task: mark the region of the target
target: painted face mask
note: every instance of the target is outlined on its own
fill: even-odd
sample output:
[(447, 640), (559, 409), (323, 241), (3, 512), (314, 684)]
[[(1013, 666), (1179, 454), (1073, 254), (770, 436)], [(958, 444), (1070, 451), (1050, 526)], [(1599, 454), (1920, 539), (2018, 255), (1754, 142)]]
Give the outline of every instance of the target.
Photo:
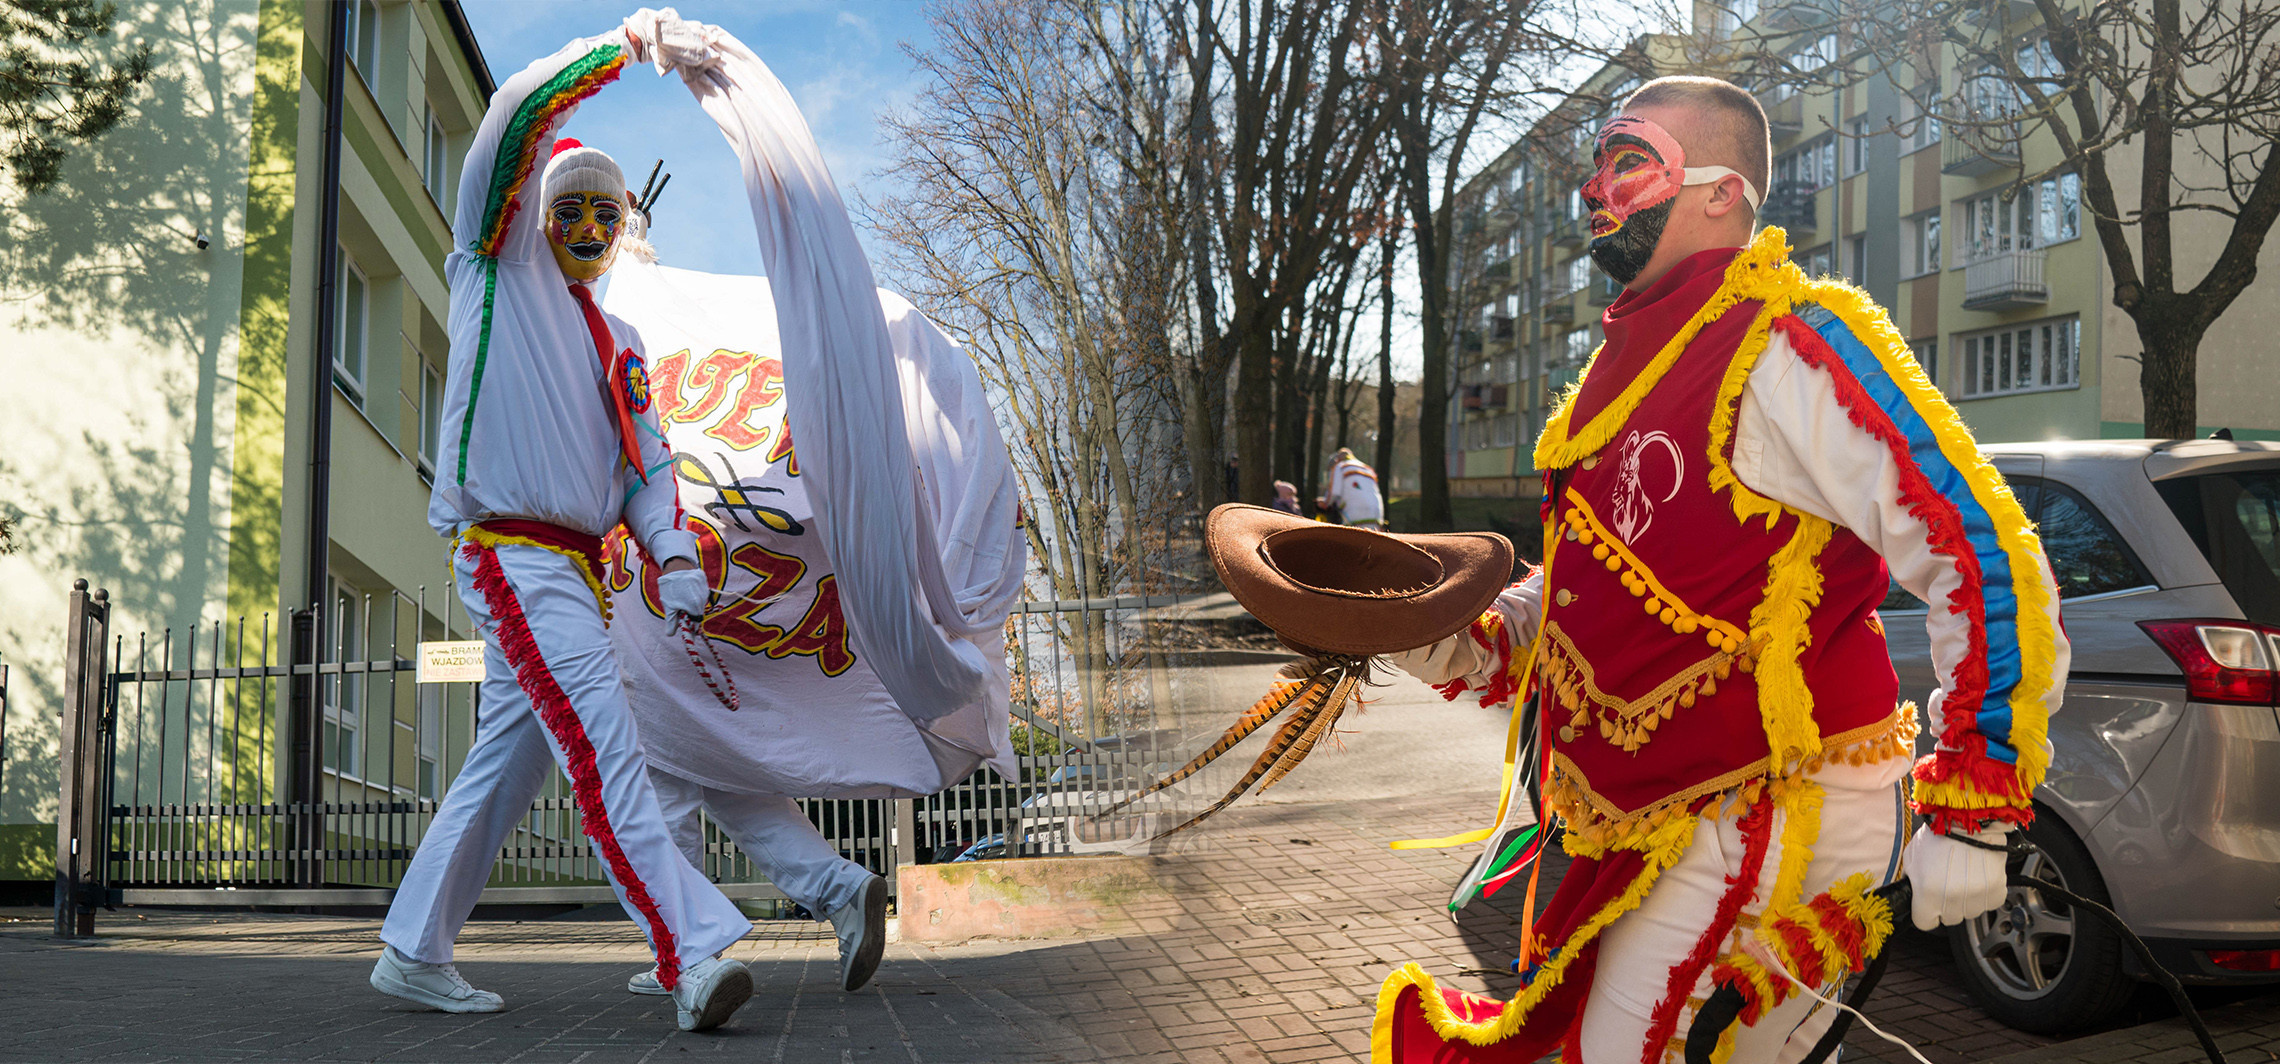
[[(1684, 186), (1712, 183), (1738, 173), (1724, 166), (1686, 167), (1681, 145), (1661, 126), (1634, 115), (1620, 115), (1603, 127), (1596, 141), (1594, 155), (1595, 173), (1580, 191), (1590, 215), (1590, 256), (1611, 278), (1626, 286), (1642, 272), (1654, 253), (1670, 214), (1672, 200)], [(1759, 192), (1744, 178), (1744, 195), (1753, 211), (1760, 205)]]
[(605, 194), (574, 192), (557, 196), (548, 206), (546, 230), (551, 249), (562, 272), (573, 281), (591, 282), (609, 271), (618, 251), (624, 211), (619, 199)]

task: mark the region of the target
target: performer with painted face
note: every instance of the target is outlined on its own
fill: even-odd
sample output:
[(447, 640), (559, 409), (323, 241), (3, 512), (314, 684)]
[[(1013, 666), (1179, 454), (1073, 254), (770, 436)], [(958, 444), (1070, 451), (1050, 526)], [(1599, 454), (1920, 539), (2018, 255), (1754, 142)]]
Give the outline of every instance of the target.
[(590, 286), (612, 266), (631, 205), (622, 173), (606, 153), (564, 142), (548, 161), (554, 131), (585, 98), (613, 79), (643, 42), (623, 31), (576, 42), (508, 79), (495, 94), (466, 160), (449, 258), (451, 362), (429, 522), (452, 539), (460, 596), (488, 646), (476, 740), (404, 877), (381, 933), (385, 947), (370, 982), (385, 993), (451, 1012), (497, 1012), (502, 998), (470, 986), (452, 964), (454, 938), (479, 898), (500, 850), (556, 766), (566, 772), (598, 865), (656, 952), (659, 982), (672, 996), (684, 1031), (715, 1027), (752, 994), (749, 972), (718, 954), (751, 929), (737, 909), (683, 858), (667, 827), (647, 772), (608, 632), (609, 602), (601, 581), (602, 537), (621, 523), (661, 569), (661, 600), (680, 614), (701, 614), (706, 600), (692, 533), (685, 527), (650, 399), (640, 336), (599, 309)]
[[(1664, 78), (1639, 89), (1599, 135), (1585, 200), (1592, 212), (1590, 255), (1627, 290), (1605, 313), (1606, 341), (1547, 425), (1534, 454), (1544, 474), (1544, 565), (1462, 633), (1393, 658), (1449, 695), (1480, 689), (1485, 700), (1540, 698), (1538, 740), (1514, 774), (1539, 780), (1541, 809), (1562, 819), (1573, 864), (1531, 931), (1519, 994), (1504, 1003), (1442, 988), (1414, 964), (1385, 982), (1374, 1039), (1378, 1061), (1530, 1061), (1555, 1048), (1592, 1064), (1678, 1059), (1695, 1008), (1719, 985), (1738, 988), (1747, 1007), (1722, 1060), (1796, 1061), (1836, 1014), (1814, 1003), (1882, 944), (1892, 916), (1868, 891), (1907, 872), (1918, 927), (1960, 922), (1998, 905), (2005, 894), (2004, 854), (1979, 847), (2032, 820), (2029, 797), (2049, 762), (2046, 715), (2058, 706), (2069, 658), (2048, 563), (2019, 507), (1879, 306), (1842, 281), (1808, 279), (1791, 261), (1780, 229), (1751, 230), (1769, 167), (1768, 127), (1753, 96), (1712, 78)], [(1925, 621), (1942, 684), (1926, 709), (1937, 747), (1910, 767), (1919, 716), (1898, 694), (1879, 615), (1888, 576), (1931, 606)], [(1527, 878), (1509, 846), (1490, 853), (1469, 882), (1492, 890)], [(1531, 804), (1508, 792), (1500, 841), (1509, 842)]]

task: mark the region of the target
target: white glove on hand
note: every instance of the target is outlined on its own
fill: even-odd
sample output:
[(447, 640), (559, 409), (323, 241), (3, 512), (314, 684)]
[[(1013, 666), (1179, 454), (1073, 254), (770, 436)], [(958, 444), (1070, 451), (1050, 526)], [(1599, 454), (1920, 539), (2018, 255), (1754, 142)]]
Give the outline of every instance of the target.
[[(1996, 850), (1981, 849), (1920, 826), (1904, 852), (1903, 867), (1913, 889), (1912, 918), (1917, 929), (1928, 931), (1947, 924), (1960, 924), (2001, 905), (2007, 893), (2006, 854)], [(1991, 828), (1968, 836), (1974, 840), (2002, 847), (2007, 839), (2009, 828)]]
[(675, 571), (661, 573), (658, 579), (659, 598), (669, 612), (682, 614), (698, 622), (703, 621), (709, 600), (709, 587), (702, 567), (694, 567)]
[(652, 62), (660, 76), (675, 68), (690, 71), (701, 69), (715, 58), (708, 35), (712, 28), (704, 23), (680, 18), (671, 7), (660, 10), (643, 8), (624, 21), (624, 29), (634, 48), (635, 61)]

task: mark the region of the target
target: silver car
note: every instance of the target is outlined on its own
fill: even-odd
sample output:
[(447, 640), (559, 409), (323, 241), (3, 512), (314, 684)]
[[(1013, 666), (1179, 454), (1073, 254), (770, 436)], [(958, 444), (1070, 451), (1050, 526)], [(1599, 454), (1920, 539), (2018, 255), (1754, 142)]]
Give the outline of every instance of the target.
[[(2280, 982), (2280, 664), (2280, 443), (2212, 441), (2091, 441), (1982, 445), (2038, 526), (2062, 594), (2062, 621), (2074, 649), (2062, 710), (2050, 723), (2053, 763), (2035, 798), (2037, 819), (2026, 835), (2038, 851), (2012, 868), (2111, 906), (2183, 983)], [(2018, 1029), (2055, 1033), (2088, 1025), (2122, 1002), (2139, 973), (2134, 957), (2107, 927), (2032, 889), (2012, 888), (2002, 908), (1951, 931), (1951, 948), (1968, 986), (1990, 1014)], [(1903, 695), (1921, 701), (1936, 683), (1922, 621), (1924, 604), (1895, 589), (1883, 611)]]

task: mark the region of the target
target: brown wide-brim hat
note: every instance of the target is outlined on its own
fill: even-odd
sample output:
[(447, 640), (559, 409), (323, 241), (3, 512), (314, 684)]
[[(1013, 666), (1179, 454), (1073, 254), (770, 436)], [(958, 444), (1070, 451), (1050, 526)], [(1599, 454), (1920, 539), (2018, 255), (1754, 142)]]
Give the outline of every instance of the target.
[(1224, 584), (1236, 601), (1290, 644), (1352, 655), (1387, 653), (1429, 645), (1461, 630), (1480, 617), (1507, 583), (1512, 572), (1513, 548), (1505, 538), (1494, 533), (1397, 534), (1319, 522), (1264, 507), (1230, 503), (1215, 508), (1207, 519), (1206, 548)]

